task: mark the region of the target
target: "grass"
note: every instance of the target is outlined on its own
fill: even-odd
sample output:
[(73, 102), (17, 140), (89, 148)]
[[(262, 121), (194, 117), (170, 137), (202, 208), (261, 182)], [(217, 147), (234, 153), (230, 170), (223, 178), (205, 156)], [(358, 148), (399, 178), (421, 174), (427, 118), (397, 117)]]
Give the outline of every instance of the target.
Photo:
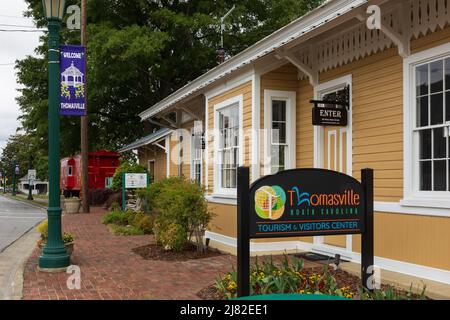
[(111, 232), (117, 235), (131, 236), (136, 235), (144, 235), (144, 232), (141, 230), (133, 226), (129, 225), (126, 226), (114, 224), (108, 224), (108, 227)]

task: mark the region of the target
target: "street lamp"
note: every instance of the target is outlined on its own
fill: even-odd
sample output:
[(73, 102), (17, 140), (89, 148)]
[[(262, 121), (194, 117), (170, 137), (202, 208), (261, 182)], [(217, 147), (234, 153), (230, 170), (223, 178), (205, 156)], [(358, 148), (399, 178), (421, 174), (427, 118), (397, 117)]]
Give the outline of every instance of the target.
[(49, 63), (48, 67), (49, 79), (48, 108), (48, 139), (49, 148), (48, 152), (49, 182), (48, 225), (48, 240), (46, 245), (43, 250), (43, 254), (39, 258), (39, 268), (43, 271), (53, 271), (57, 269), (64, 269), (70, 265), (70, 259), (65, 248), (62, 238), (61, 223), (60, 190), (60, 143), (59, 139), (60, 127), (59, 110), (60, 100), (59, 35), (61, 24), (65, 9), (65, 0), (42, 0), (44, 11), (48, 24), (48, 55)]
[(20, 171), (19, 165), (17, 164), (15, 164), (13, 171), (13, 187), (12, 196), (16, 196), (16, 191), (17, 179), (17, 175), (19, 175)]

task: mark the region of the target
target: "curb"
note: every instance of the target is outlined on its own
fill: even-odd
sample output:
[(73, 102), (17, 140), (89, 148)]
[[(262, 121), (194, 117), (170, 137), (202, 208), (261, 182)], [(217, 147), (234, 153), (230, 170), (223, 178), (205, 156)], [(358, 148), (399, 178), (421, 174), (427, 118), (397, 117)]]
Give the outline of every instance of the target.
[(0, 255), (0, 257), (6, 257), (2, 263), (4, 268), (6, 266), (7, 273), (4, 274), (3, 279), (0, 278), (0, 300), (21, 300), (23, 296), (23, 287), (25, 266), (36, 248), (36, 242), (40, 235), (35, 231), (33, 227), (5, 249)]

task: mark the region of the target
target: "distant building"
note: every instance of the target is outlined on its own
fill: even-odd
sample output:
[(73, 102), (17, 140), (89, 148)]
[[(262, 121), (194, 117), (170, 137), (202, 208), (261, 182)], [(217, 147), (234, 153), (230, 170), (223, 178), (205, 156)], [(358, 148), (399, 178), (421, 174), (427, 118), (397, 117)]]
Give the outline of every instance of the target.
[[(31, 185), (33, 195), (42, 194), (47, 194), (48, 192), (48, 181), (34, 180)], [(25, 175), (25, 176), (19, 179), (18, 190), (23, 193), (28, 193), (29, 191), (30, 184), (29, 183), (28, 174)]]

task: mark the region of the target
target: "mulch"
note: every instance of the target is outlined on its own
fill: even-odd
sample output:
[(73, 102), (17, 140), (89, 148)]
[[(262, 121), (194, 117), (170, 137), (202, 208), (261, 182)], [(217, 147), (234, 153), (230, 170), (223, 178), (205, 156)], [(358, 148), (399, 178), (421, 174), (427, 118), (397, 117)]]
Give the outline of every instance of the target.
[(132, 249), (133, 252), (141, 256), (143, 259), (148, 260), (176, 261), (184, 261), (200, 259), (208, 258), (218, 256), (223, 254), (213, 249), (208, 249), (203, 252), (198, 252), (196, 246), (192, 244), (186, 246), (183, 251), (178, 252), (168, 251), (163, 249), (162, 247), (155, 244), (151, 244)]

